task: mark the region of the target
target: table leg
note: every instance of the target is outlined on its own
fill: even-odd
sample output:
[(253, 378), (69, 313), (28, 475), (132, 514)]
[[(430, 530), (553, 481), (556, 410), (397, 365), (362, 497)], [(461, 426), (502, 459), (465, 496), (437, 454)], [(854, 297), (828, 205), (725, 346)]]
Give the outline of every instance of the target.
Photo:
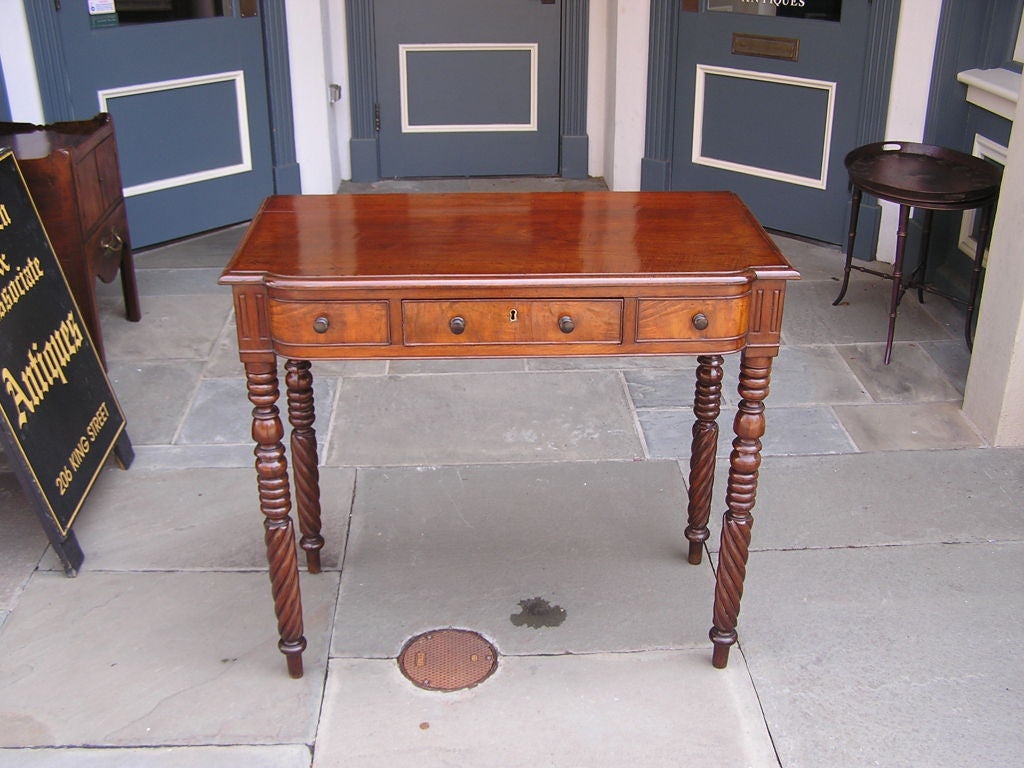
[(907, 205), (900, 205), (899, 220), (897, 232), (897, 242), (892, 274), (892, 284), (887, 338), (884, 356), (884, 363), (889, 364), (891, 357), (898, 308), (903, 289), (902, 283), (903, 279), (902, 272), (908, 231), (908, 227), (911, 207)]
[(848, 288), (859, 216), (860, 205), (862, 198), (862, 191), (854, 186), (851, 201), (851, 210), (843, 278), (840, 291), (832, 306), (836, 306), (842, 301)]
[(688, 524), (684, 533), (689, 542), (688, 561), (696, 566), (701, 563), (704, 543), (709, 537), (708, 524), (710, 513), (719, 429), (717, 421), (720, 414), (723, 371), (723, 359), (720, 355), (698, 356), (694, 405), (695, 422), (692, 429), (692, 441), (689, 480)]
[(927, 275), (928, 256), (930, 248), (930, 242), (932, 229), (933, 211), (925, 208), (922, 226), (922, 245), (920, 251), (920, 260), (911, 277), (909, 284), (916, 285), (919, 303), (924, 303), (924, 287)]
[(734, 422), (735, 437), (731, 454), (726, 500), (727, 508), (723, 521), (715, 593), (713, 626), (709, 634), (714, 646), (713, 663), (716, 668), (726, 668), (730, 647), (737, 641), (736, 627), (745, 576), (753, 518), (751, 512), (755, 504), (761, 447), (760, 439), (765, 430), (764, 399), (768, 396), (772, 358), (748, 356), (745, 350), (742, 355), (738, 390), (741, 400)]
[(302, 653), (306, 646), (303, 630), (302, 610), (293, 526), (290, 516), (291, 502), (286, 459), (282, 442), (283, 428), (276, 403), (279, 397), (279, 391), (276, 362), (245, 362), (248, 396), (253, 405), (252, 435), (255, 442), (256, 468), (261, 511), (264, 515), (265, 539), (272, 592), (280, 637), (279, 648), (286, 656), (289, 674), (295, 679), (303, 676)]
[(300, 546), (305, 551), (308, 571), (315, 574), (321, 572), (321, 551), (324, 545), (324, 540), (321, 534), (321, 511), (316, 434), (314, 429), (315, 415), (313, 380), (308, 361), (287, 360), (286, 365), (286, 379), (289, 421), (292, 427), (291, 440), (292, 466), (295, 485), (296, 508), (301, 534)]
[(136, 279), (133, 255), (129, 235), (125, 234), (122, 249), (122, 258), (120, 268), (120, 274), (123, 294), (126, 310), (126, 316), (129, 321), (136, 322), (140, 321), (142, 315)]
[(964, 332), (967, 345), (969, 350), (973, 350), (973, 339), (971, 334), (973, 318), (977, 307), (977, 297), (980, 286), (980, 279), (985, 250), (988, 244), (989, 231), (991, 224), (993, 210), (991, 204), (980, 210), (981, 222), (980, 220), (976, 251), (973, 265), (967, 306)]

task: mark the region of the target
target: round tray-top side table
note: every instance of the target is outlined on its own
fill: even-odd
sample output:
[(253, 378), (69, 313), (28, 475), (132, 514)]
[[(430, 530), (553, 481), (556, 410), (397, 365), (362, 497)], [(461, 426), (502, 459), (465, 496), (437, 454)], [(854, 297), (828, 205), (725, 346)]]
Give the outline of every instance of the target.
[[(899, 302), (908, 287), (917, 289), (919, 301), (923, 301), (923, 291), (929, 291), (966, 305), (965, 336), (969, 349), (972, 345), (971, 328), (976, 306), (984, 251), (987, 246), (992, 216), (1000, 187), (1001, 169), (983, 159), (947, 148), (906, 142), (880, 142), (862, 146), (851, 151), (845, 159), (852, 190), (852, 205), (843, 280), (840, 292), (833, 305), (838, 305), (847, 292), (851, 268), (893, 281), (884, 363), (890, 362)], [(933, 210), (962, 211), (981, 208), (978, 239), (967, 301), (941, 292), (924, 284)], [(895, 258), (891, 274), (852, 264), (860, 202), (864, 192), (900, 205)], [(903, 280), (903, 264), (910, 213), (913, 208), (924, 209), (922, 257), (909, 281)]]

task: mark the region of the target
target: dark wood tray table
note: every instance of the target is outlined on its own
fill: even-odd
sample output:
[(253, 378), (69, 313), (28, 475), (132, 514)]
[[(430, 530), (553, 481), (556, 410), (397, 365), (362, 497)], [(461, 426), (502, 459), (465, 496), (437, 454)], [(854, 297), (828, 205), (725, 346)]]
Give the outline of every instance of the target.
[[(892, 281), (887, 338), (884, 356), (885, 365), (890, 362), (899, 303), (907, 289), (917, 289), (919, 301), (923, 301), (923, 292), (928, 291), (966, 305), (965, 338), (969, 349), (972, 344), (971, 327), (977, 303), (983, 259), (1001, 179), (1001, 169), (983, 159), (947, 148), (906, 142), (880, 142), (862, 146), (850, 152), (845, 159), (852, 190), (851, 213), (843, 280), (840, 292), (833, 305), (838, 305), (846, 295), (851, 268)], [(968, 298), (964, 300), (934, 288), (925, 283), (933, 210), (963, 211), (972, 209), (982, 209)], [(860, 204), (864, 192), (900, 205), (895, 257), (891, 274), (852, 263)], [(909, 281), (904, 282), (903, 267), (909, 218), (913, 207), (925, 211), (922, 229), (923, 238), (920, 261)]]

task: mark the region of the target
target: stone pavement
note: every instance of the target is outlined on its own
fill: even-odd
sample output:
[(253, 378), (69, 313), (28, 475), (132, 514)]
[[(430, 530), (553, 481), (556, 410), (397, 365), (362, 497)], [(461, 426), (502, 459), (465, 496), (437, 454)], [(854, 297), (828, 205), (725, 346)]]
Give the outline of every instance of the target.
[[(252, 466), (248, 402), (235, 350), (230, 294), (215, 281), (245, 228), (235, 227), (138, 254), (143, 322), (126, 323), (116, 286), (103, 286), (104, 330), (112, 382), (126, 412), (137, 459), (129, 470), (105, 469), (75, 527), (87, 559), (77, 579), (66, 579), (9, 471), (0, 471), (0, 767), (295, 768), (349, 766), (814, 766), (1008, 766), (1021, 762), (1024, 665), (1016, 649), (1024, 640), (1024, 518), (1019, 514), (1024, 450), (987, 447), (959, 409), (969, 356), (959, 335), (960, 316), (940, 299), (904, 300), (892, 365), (881, 366), (888, 285), (856, 274), (845, 305), (832, 307), (842, 257), (837, 249), (777, 238), (805, 279), (789, 287), (782, 353), (775, 367), (739, 644), (724, 672), (711, 668), (709, 640), (714, 551), (700, 568), (685, 564), (685, 477), (688, 460), (694, 362), (685, 358), (360, 362), (315, 365), (325, 524), (324, 574), (302, 578), (307, 648), (305, 678), (291, 681), (278, 654)], [(410, 636), (449, 625), (482, 632), (499, 650), (498, 672), (474, 689), (445, 694), (419, 690), (402, 675), (394, 659)], [(538, 628), (513, 620), (533, 597), (565, 610), (564, 622)], [(729, 360), (720, 456), (727, 456), (736, 364)]]

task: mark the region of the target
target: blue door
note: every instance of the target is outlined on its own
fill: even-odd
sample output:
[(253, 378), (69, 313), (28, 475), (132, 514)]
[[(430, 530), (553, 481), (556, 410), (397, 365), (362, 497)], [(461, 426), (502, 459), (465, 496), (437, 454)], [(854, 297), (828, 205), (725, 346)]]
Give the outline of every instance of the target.
[(673, 189), (728, 189), (737, 192), (766, 227), (834, 243), (843, 242), (848, 204), (847, 174), (842, 159), (856, 144), (870, 9), (870, 0), (702, 0), (683, 4), (693, 10), (680, 13), (676, 124), (671, 185)]
[(533, 0), (376, 0), (373, 5), (378, 96), (380, 171), (382, 177), (525, 175), (556, 175), (559, 168), (559, 82), (561, 3)]
[(262, 35), (257, 2), (152, 0), (62, 0), (58, 17), (75, 117), (83, 119), (103, 110), (113, 115), (132, 241), (135, 248), (250, 219), (263, 198), (274, 191)]

